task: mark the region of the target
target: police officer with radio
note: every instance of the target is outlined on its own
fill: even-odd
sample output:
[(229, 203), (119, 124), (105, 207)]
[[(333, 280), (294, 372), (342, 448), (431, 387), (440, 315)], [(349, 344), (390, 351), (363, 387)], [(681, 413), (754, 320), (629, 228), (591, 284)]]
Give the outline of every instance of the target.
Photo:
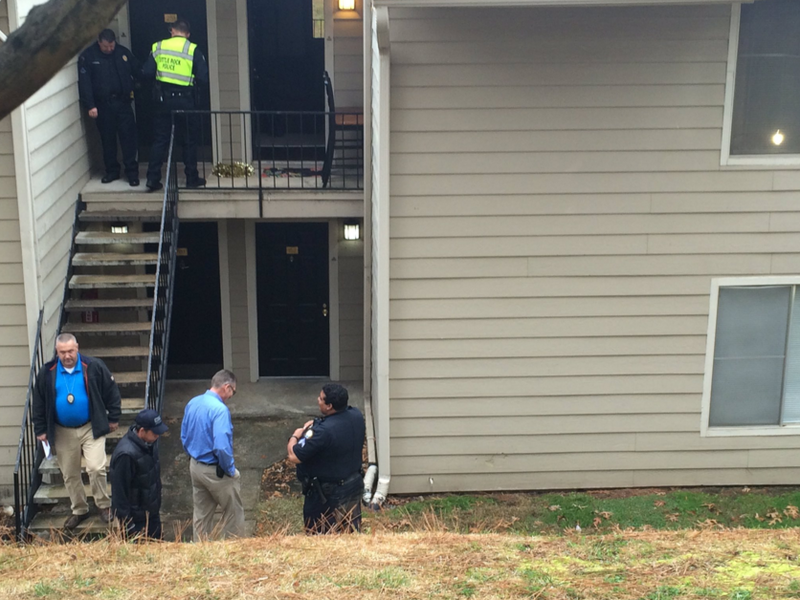
[[(161, 168), (169, 147), (172, 120), (171, 113), (176, 110), (195, 110), (197, 103), (197, 86), (207, 86), (209, 82), (209, 72), (206, 60), (196, 44), (189, 42), (190, 26), (187, 21), (179, 20), (170, 26), (171, 37), (153, 44), (152, 51), (143, 68), (143, 76), (156, 79), (154, 98), (157, 104), (154, 122), (154, 140), (151, 150), (147, 174), (146, 186), (150, 192), (162, 189), (161, 178)], [(176, 115), (176, 136), (182, 140), (184, 167), (187, 187), (201, 187), (207, 182), (199, 175), (197, 164), (197, 134), (199, 127), (197, 115)]]
[(90, 118), (94, 119), (99, 130), (103, 152), (105, 173), (101, 181), (104, 185), (120, 178), (120, 166), (117, 160), (117, 137), (121, 147), (125, 173), (131, 186), (139, 186), (139, 174), (137, 156), (137, 139), (135, 119), (131, 104), (134, 93), (134, 80), (141, 77), (140, 63), (128, 49), (116, 43), (115, 32), (106, 28), (98, 35), (98, 41), (80, 54), (78, 61), (80, 99)]
[(362, 453), (365, 437), (365, 424), (363, 414), (356, 408), (348, 405), (348, 392), (342, 385), (332, 383), (324, 385), (317, 400), (322, 417), (310, 421), (296, 430), (288, 440), (287, 449), (289, 461), (297, 465), (297, 476), (302, 485), (305, 498), (303, 512), (306, 533), (327, 533), (360, 531), (361, 519), (361, 497), (364, 489), (361, 469), (362, 465)]

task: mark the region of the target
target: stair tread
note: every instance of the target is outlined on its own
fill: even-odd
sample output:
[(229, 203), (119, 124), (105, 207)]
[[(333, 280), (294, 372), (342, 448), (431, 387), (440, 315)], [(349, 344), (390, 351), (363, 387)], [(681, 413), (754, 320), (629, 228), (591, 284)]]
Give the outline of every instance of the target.
[[(59, 530), (63, 529), (67, 519), (72, 515), (68, 514), (40, 513), (35, 516), (27, 530), (34, 532), (45, 532)], [(111, 525), (101, 521), (98, 515), (92, 515), (78, 525), (74, 532), (79, 535), (85, 533), (106, 533)]]
[(102, 211), (82, 211), (79, 215), (79, 220), (84, 221), (101, 222), (105, 221), (150, 222), (161, 222), (161, 211), (125, 210), (104, 210)]
[[(64, 483), (54, 484), (50, 484), (42, 483), (39, 487), (34, 495), (34, 503), (39, 504), (54, 504), (61, 500), (70, 498)], [(87, 498), (92, 498), (91, 484), (84, 484), (84, 488)], [(111, 495), (111, 486), (108, 484), (107, 489), (109, 496)]]
[(69, 288), (89, 288), (109, 286), (136, 287), (151, 287), (155, 285), (156, 279), (155, 274), (144, 274), (128, 275), (118, 274), (116, 275), (73, 275), (69, 284)]
[[(56, 474), (60, 473), (57, 457), (51, 454), (51, 457), (43, 460), (39, 468), (39, 472), (42, 474)], [(85, 458), (81, 456), (81, 471), (85, 473)], [(107, 454), (106, 457), (106, 467), (110, 464), (111, 455)]]
[(83, 252), (81, 253), (76, 253), (73, 259), (73, 265), (78, 266), (103, 265), (156, 264), (158, 261), (158, 253), (121, 253)]
[(68, 300), (65, 306), (65, 310), (80, 310), (103, 309), (128, 308), (153, 308), (153, 298), (130, 298), (128, 299), (90, 299), (85, 300), (81, 299), (72, 299)]
[(76, 240), (77, 244), (103, 244), (130, 243), (134, 244), (151, 243), (158, 243), (159, 239), (159, 232), (147, 232), (119, 233), (92, 231), (85, 231), (77, 233)]
[(149, 354), (149, 347), (143, 346), (125, 346), (123, 347), (115, 347), (81, 348), (81, 352), (89, 356), (101, 358), (139, 357), (147, 357)]
[(118, 372), (114, 373), (114, 377), (117, 384), (121, 384), (142, 383), (146, 382), (147, 378), (147, 373), (142, 371), (136, 371), (134, 372)]
[(109, 323), (68, 323), (62, 328), (64, 332), (75, 333), (87, 333), (118, 332), (122, 333), (141, 332), (149, 332), (151, 328), (151, 322), (113, 322)]
[(124, 414), (136, 414), (145, 408), (145, 398), (121, 398), (121, 409)]

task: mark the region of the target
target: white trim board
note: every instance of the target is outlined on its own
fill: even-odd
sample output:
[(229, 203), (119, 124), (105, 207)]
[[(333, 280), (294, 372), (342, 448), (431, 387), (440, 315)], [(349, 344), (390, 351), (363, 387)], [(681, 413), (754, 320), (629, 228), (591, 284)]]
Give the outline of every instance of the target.
[(756, 276), (748, 277), (712, 278), (709, 305), (709, 314), (703, 385), (700, 433), (701, 437), (762, 436), (793, 435), (800, 435), (800, 424), (773, 425), (767, 426), (719, 427), (708, 427), (710, 411), (711, 391), (716, 335), (717, 314), (719, 291), (720, 287), (745, 286), (800, 285), (800, 276)]

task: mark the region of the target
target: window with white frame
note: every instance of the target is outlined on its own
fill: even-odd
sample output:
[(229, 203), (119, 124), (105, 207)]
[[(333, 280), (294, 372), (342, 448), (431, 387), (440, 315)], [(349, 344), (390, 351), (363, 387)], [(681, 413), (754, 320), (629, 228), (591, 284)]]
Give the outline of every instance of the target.
[(800, 54), (800, 0), (762, 0), (751, 4), (742, 4), (738, 16), (738, 48), (736, 56), (734, 93), (730, 131), (730, 156), (800, 154)]
[(720, 285), (718, 289), (715, 328), (712, 332), (713, 355), (708, 428), (719, 428), (779, 426), (800, 423), (800, 297), (798, 284), (777, 284), (773, 285)]

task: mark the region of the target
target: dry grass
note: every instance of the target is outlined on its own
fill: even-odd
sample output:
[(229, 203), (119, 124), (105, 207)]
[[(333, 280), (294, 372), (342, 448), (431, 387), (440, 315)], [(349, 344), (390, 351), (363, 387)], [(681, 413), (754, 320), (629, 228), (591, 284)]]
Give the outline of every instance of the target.
[(148, 543), (130, 544), (113, 537), (99, 542), (0, 548), (0, 598), (74, 598), (157, 599), (312, 598), (316, 599), (391, 598), (398, 600), (430, 598), (504, 598), (658, 600), (670, 598), (721, 598), (739, 600), (800, 597), (800, 531), (796, 529), (772, 530), (734, 530), (644, 531), (590, 536), (576, 532), (566, 535), (538, 537), (497, 534), (460, 535), (433, 530), (427, 531), (315, 537), (285, 535), (203, 544)]

